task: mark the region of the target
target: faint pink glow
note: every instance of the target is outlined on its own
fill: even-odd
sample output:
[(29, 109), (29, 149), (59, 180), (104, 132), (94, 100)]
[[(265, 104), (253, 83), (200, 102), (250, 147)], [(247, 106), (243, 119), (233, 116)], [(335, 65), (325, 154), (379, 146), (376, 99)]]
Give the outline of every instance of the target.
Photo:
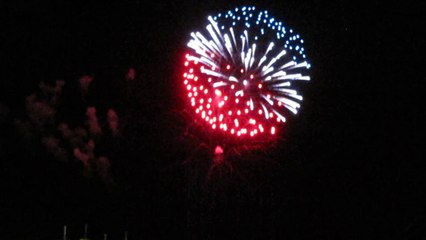
[(129, 68), (129, 69), (126, 75), (126, 79), (130, 81), (134, 80), (136, 76), (136, 72), (134, 68)]
[(96, 108), (94, 107), (88, 107), (87, 110), (86, 114), (88, 118), (89, 130), (92, 134), (100, 134), (102, 131), (100, 126), (98, 122), (98, 119), (96, 115)]
[(92, 77), (88, 75), (85, 75), (81, 77), (79, 81), (80, 81), (80, 86), (82, 91), (84, 92), (88, 92), (89, 87), (91, 82), (93, 81), (93, 77)]
[(82, 152), (79, 148), (75, 148), (73, 152), (74, 156), (79, 160), (86, 166), (90, 165), (89, 164), (89, 162), (90, 158), (89, 155)]
[(113, 135), (118, 134), (118, 131), (119, 121), (117, 113), (112, 109), (109, 109), (107, 113), (107, 119), (109, 127), (111, 130), (113, 134)]

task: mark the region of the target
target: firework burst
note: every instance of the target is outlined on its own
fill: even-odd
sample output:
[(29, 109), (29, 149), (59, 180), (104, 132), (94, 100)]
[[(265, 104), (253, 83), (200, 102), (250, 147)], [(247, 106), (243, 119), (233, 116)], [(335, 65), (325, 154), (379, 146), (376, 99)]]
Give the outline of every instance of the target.
[(193, 32), (187, 45), (189, 50), (185, 55), (183, 80), (189, 102), (196, 114), (214, 130), (218, 130), (238, 138), (272, 135), (277, 133), (279, 124), (286, 122), (286, 116), (290, 113), (297, 114), (303, 98), (294, 87), (300, 82), (310, 81), (308, 73), (310, 66), (303, 46), (304, 40), (291, 29), (286, 28), (282, 23), (269, 15), (268, 11), (259, 11), (254, 7), (242, 7), (209, 17), (205, 30)]

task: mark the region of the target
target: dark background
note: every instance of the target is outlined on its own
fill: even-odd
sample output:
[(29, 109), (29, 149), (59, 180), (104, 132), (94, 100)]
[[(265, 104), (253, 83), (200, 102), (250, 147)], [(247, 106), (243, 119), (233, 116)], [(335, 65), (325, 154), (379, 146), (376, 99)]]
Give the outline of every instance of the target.
[[(414, 56), (420, 51), (420, 41), (415, 33), (420, 22), (420, 9), (391, 2), (314, 1), (264, 1), (245, 3), (269, 10), (271, 14), (293, 28), (305, 39), (307, 52), (312, 64), (312, 80), (304, 94), (305, 98), (301, 113), (286, 125), (283, 139), (277, 147), (258, 156), (246, 155), (247, 161), (235, 161), (234, 173), (216, 174), (213, 180), (207, 181), (205, 177), (212, 157), (198, 153), (196, 164), (181, 164), (193, 154), (192, 146), (180, 138), (183, 124), (173, 113), (183, 108), (179, 90), (181, 55), (190, 32), (202, 26), (205, 16), (239, 6), (239, 1), (175, 1), (168, 3), (162, 1), (121, 3), (24, 2), (2, 3), (1, 25), (0, 122), (0, 235), (5, 239), (60, 239), (63, 225), (67, 225), (71, 238), (76, 239), (82, 236), (85, 223), (89, 224), (89, 237), (101, 240), (101, 234), (108, 233), (110, 239), (121, 239), (124, 231), (129, 231), (129, 239), (313, 239), (426, 239), (426, 219), (423, 159), (420, 123), (424, 113), (419, 92), (423, 79), (422, 70)], [(101, 109), (111, 107), (128, 116), (123, 136), (109, 151), (112, 163), (111, 174), (115, 184), (109, 185), (96, 178), (82, 175), (82, 167), (75, 162), (60, 162), (47, 155), (36, 145), (26, 146), (14, 128), (13, 121), (24, 116), (25, 97), (36, 91), (39, 81), (53, 82), (63, 78), (71, 87), (84, 74), (94, 75), (94, 97), (91, 102)], [(137, 76), (131, 101), (118, 101), (125, 74), (130, 67), (136, 68)], [(75, 116), (71, 109), (63, 115)]]

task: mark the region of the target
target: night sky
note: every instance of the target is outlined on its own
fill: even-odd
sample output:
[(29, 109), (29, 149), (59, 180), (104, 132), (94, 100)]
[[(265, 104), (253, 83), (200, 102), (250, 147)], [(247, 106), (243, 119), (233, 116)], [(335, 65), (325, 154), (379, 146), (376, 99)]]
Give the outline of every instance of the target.
[[(84, 224), (88, 223), (90, 239), (101, 239), (106, 232), (109, 239), (123, 239), (124, 231), (129, 231), (129, 239), (319, 239), (426, 239), (425, 176), (421, 163), (424, 158), (421, 125), (425, 112), (419, 92), (424, 76), (414, 57), (420, 51), (420, 43), (415, 33), (420, 16), (420, 8), (407, 9), (400, 5), (373, 1), (364, 4), (351, 1), (225, 1), (134, 1), (130, 3), (76, 3), (60, 1), (2, 3), (0, 49), (0, 171), (0, 238), (5, 239), (60, 239), (64, 225), (68, 226), (69, 237), (74, 240), (83, 236)], [(311, 80), (303, 93), (302, 110), (286, 124), (276, 145), (266, 142), (261, 152), (231, 157), (232, 171), (224, 165), (209, 173), (212, 162), (211, 148), (205, 147), (205, 132), (199, 127), (190, 135), (183, 135), (188, 124), (181, 88), (182, 55), (190, 33), (204, 25), (206, 16), (243, 5), (253, 4), (264, 9), (300, 34), (305, 40), (305, 48), (312, 65)], [(36, 129), (20, 131), (17, 123), (27, 120), (25, 98), (39, 90), (40, 81), (53, 86), (58, 78), (65, 81), (61, 105), (57, 110), (54, 125), (64, 121), (72, 126), (85, 125), (85, 106), (95, 106), (103, 122), (108, 108), (114, 109), (119, 116), (121, 136), (113, 137), (105, 132), (98, 142), (97, 151), (110, 159), (109, 175), (103, 178), (99, 173), (85, 171), (85, 167), (69, 153), (69, 159), (59, 159), (48, 152), (42, 143), (42, 137), (58, 134), (57, 130), (51, 131)], [(93, 77), (88, 96), (79, 96), (79, 78), (85, 75)], [(135, 80), (126, 80), (126, 74), (131, 67), (137, 72)]]

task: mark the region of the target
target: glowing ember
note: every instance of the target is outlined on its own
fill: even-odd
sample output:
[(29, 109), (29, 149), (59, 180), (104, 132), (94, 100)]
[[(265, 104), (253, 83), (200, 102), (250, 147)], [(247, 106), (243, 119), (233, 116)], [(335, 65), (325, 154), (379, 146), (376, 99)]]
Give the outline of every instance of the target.
[(223, 154), (223, 150), (220, 146), (216, 146), (215, 150), (215, 154), (218, 155)]

